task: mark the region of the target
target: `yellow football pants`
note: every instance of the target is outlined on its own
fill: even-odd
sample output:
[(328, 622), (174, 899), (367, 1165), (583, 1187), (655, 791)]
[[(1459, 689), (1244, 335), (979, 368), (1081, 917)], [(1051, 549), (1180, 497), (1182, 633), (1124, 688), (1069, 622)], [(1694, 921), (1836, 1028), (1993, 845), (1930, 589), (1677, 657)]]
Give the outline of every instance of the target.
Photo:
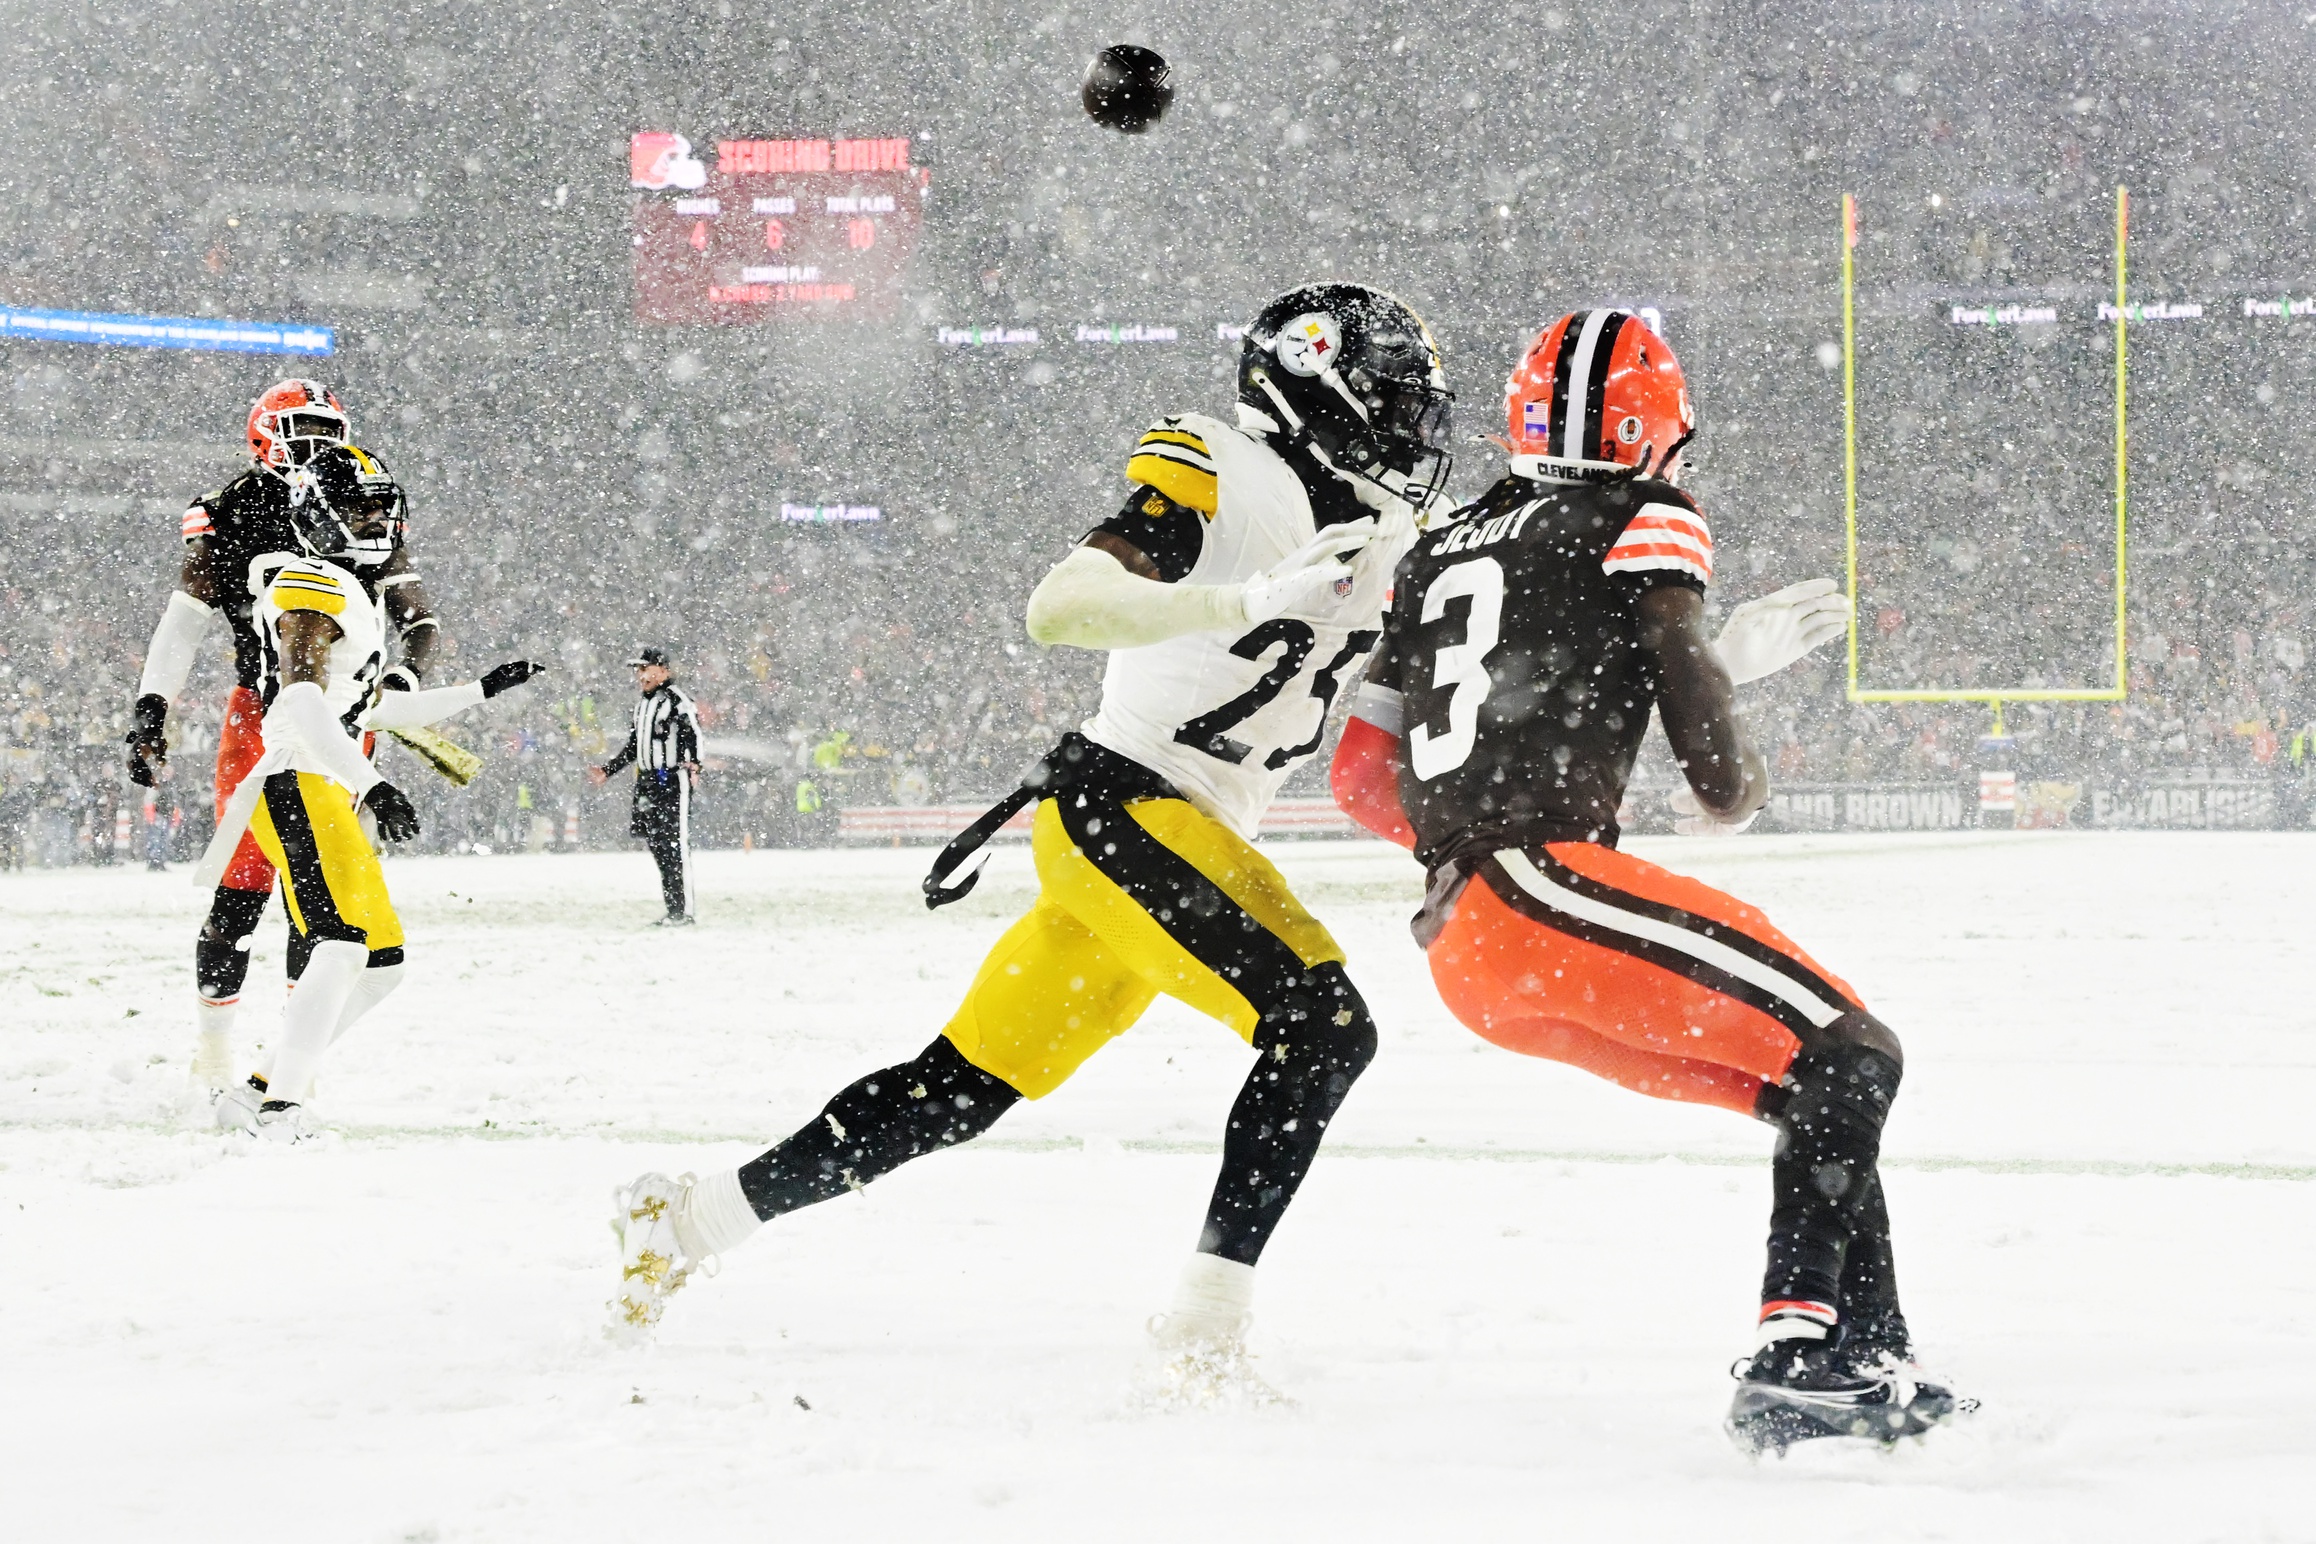
[(404, 934), (389, 897), (379, 859), (360, 823), (348, 790), (333, 780), (314, 773), (286, 772), (270, 775), (251, 819), (251, 835), (282, 877), (285, 902), (294, 925), (311, 939), (361, 942), (374, 952), (403, 946)]
[(1033, 826), (1033, 852), (1042, 892), (1030, 911), (1010, 928), (988, 956), (945, 1034), (969, 1062), (1035, 1100), (1063, 1084), (1087, 1058), (1135, 1023), (1157, 994), (1164, 992), (1221, 1021), (1249, 1041), (1269, 1004), (1302, 981), (1309, 967), (1344, 959), (1335, 941), (1292, 895), (1276, 868), (1229, 828), (1181, 799), (1149, 798), (1127, 802), (1071, 792), (1039, 803)]

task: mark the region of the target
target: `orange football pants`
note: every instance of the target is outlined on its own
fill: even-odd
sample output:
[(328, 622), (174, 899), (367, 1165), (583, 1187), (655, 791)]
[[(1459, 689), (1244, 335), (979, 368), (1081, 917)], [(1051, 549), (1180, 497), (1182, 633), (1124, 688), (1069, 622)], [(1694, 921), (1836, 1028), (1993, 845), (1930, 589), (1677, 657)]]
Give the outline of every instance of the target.
[[(265, 753), (262, 737), (263, 702), (256, 691), (237, 685), (230, 693), (220, 731), (214, 783), (215, 811), (221, 821), (234, 790)], [(219, 884), (225, 888), (269, 893), (273, 889), (275, 872), (251, 832), (245, 830)]]
[(1484, 860), (1427, 952), (1434, 980), (1448, 1008), (1481, 1037), (1523, 1054), (1561, 1061), (1652, 1097), (1720, 1106), (1751, 1115), (1763, 1084), (1778, 1082), (1810, 1032), (1862, 1008), (1851, 988), (1818, 965), (1756, 909), (1701, 883), (1600, 844), (1562, 842), (1532, 852), (1502, 851)]

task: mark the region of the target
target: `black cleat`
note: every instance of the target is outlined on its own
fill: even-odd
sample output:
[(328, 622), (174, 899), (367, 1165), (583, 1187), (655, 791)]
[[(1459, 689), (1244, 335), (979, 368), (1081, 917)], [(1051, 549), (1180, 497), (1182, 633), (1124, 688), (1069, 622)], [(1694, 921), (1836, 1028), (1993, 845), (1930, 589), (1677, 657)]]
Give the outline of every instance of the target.
[(1841, 1336), (1830, 1342), (1791, 1338), (1776, 1340), (1731, 1370), (1739, 1383), (1725, 1426), (1734, 1443), (1751, 1454), (1782, 1453), (1797, 1443), (1825, 1438), (1852, 1438), (1888, 1444), (1922, 1432), (1976, 1406), (1922, 1375), (1904, 1345)]

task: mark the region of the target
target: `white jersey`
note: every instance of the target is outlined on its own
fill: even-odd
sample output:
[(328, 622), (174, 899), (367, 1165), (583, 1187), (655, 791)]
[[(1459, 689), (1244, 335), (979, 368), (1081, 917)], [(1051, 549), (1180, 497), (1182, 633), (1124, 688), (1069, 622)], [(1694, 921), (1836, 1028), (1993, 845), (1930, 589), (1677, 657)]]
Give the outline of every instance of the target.
[[(1381, 636), (1383, 590), (1345, 597), (1325, 593), (1308, 608), (1235, 631), (1188, 634), (1110, 653), (1099, 710), (1082, 728), (1088, 739), (1163, 775), (1195, 804), (1250, 839), (1284, 779), (1320, 749), (1330, 705)], [(1252, 579), (1312, 540), (1317, 533), (1308, 494), (1287, 462), (1259, 438), (1208, 416), (1185, 415), (1163, 420), (1145, 434), (1128, 466), (1128, 476), (1207, 516), (1199, 557), (1180, 582), (1218, 586)]]
[[(279, 624), (285, 612), (306, 611), (328, 615), (337, 625), (341, 634), (330, 648), (323, 696), (332, 714), (346, 725), (350, 736), (358, 733), (356, 722), (367, 707), (384, 664), (385, 624), (382, 605), (352, 569), (327, 561), (274, 552), (253, 561), (250, 579), (254, 600), (253, 616), (262, 645), (261, 695), (269, 708), (281, 684)], [(299, 770), (324, 771), (298, 763)]]

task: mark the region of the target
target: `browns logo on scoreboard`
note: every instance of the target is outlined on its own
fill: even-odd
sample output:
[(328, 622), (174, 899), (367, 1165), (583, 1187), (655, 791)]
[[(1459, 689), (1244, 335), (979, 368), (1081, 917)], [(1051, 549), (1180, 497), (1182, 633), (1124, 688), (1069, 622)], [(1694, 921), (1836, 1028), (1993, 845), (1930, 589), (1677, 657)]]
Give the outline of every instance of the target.
[(806, 317), (893, 315), (921, 217), (929, 173), (910, 164), (910, 139), (723, 139), (704, 157), (684, 135), (650, 130), (631, 137), (631, 185), (637, 192), (633, 231), (636, 319), (659, 324), (750, 323)]

